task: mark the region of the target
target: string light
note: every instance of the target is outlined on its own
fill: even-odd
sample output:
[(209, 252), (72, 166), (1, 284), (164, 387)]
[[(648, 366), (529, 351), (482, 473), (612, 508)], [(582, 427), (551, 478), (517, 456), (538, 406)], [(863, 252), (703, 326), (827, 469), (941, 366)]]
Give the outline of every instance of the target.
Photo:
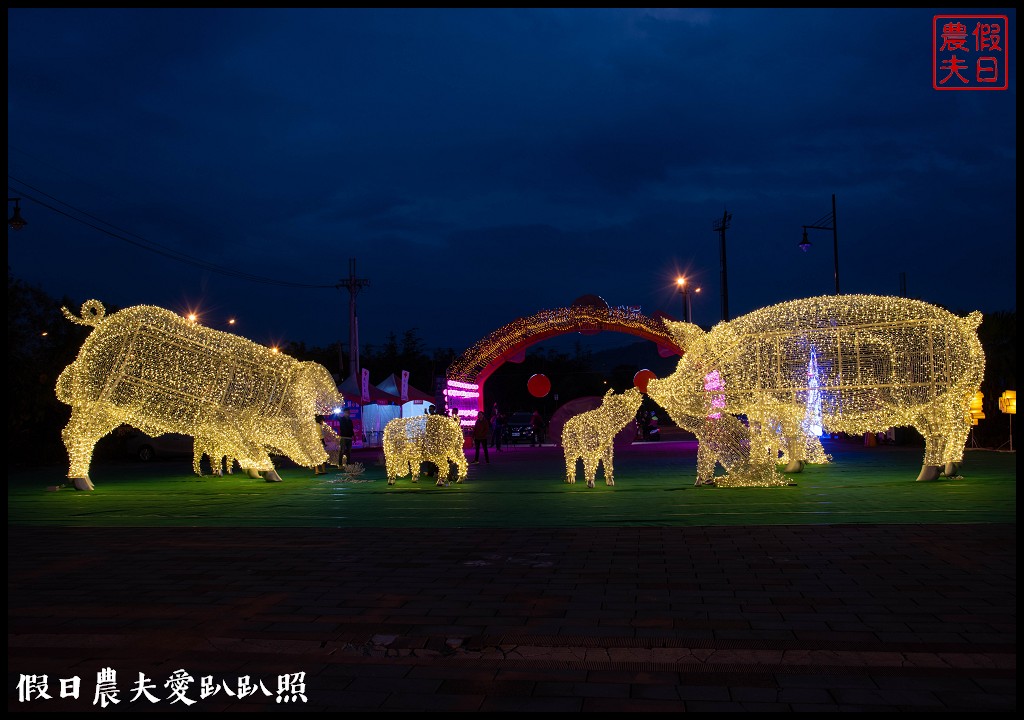
[(480, 412), (481, 396), (478, 384), (447, 380), (445, 388), (442, 392), (445, 397), (445, 403), (447, 408), (458, 411), (461, 425), (465, 427), (473, 427)]
[(598, 465), (603, 464), (606, 485), (614, 485), (613, 455), (615, 435), (635, 418), (644, 396), (635, 388), (631, 388), (620, 394), (615, 394), (613, 390), (607, 391), (600, 407), (574, 416), (567, 420), (562, 430), (562, 442), (566, 465), (566, 483), (575, 484), (577, 462), (582, 459), (587, 487), (594, 488)]
[(153, 306), (131, 306), (107, 317), (103, 304), (91, 299), (82, 305), (80, 318), (62, 307), (65, 316), (74, 322), (93, 327), (74, 362), (62, 371), (55, 388), (58, 399), (72, 407), (71, 418), (62, 434), (70, 459), (68, 475), (79, 489), (94, 489), (88, 473), (96, 441), (124, 423), (153, 436), (177, 432), (194, 437), (193, 470), (199, 475), (202, 456), (207, 454), (217, 475), (225, 460), (229, 471), (235, 461), (253, 477), (266, 471), (268, 480), (279, 480), (268, 453), (285, 455), (299, 465), (311, 468), (327, 461), (315, 415), (328, 414), (333, 406), (344, 401), (327, 369), (314, 362), (302, 362), (233, 334), (207, 328), (165, 309)]
[[(790, 463), (815, 461), (817, 445), (809, 441), (805, 422), (809, 393), (820, 392), (821, 422), (824, 431), (860, 434), (907, 426), (915, 427), (926, 440), (920, 481), (957, 472), (971, 425), (970, 401), (983, 379), (985, 358), (977, 333), (982, 314), (974, 312), (962, 318), (934, 305), (905, 298), (863, 295), (843, 295), (797, 300), (771, 306), (719, 325), (706, 333), (694, 325), (664, 321), (676, 341), (686, 352), (672, 377), (649, 382), (648, 393), (681, 425), (712, 446), (698, 457), (698, 482), (710, 479), (707, 464), (721, 463), (730, 476), (735, 472), (756, 484), (771, 483), (780, 442)], [(720, 427), (709, 419), (712, 394), (725, 392), (727, 414), (748, 416), (750, 427), (728, 421)], [(711, 391), (703, 382), (713, 369), (720, 373), (724, 388)], [(809, 382), (808, 369), (813, 352), (817, 368), (816, 383)]]
[(474, 344), (452, 363), (447, 374), (450, 387), (452, 381), (483, 384), (493, 368), (525, 345), (559, 334), (597, 328), (604, 330), (628, 333), (649, 339), (674, 352), (679, 352), (674, 340), (662, 323), (644, 315), (635, 308), (586, 305), (574, 305), (566, 308), (544, 310), (526, 318), (520, 318), (494, 331)]
[(609, 307), (604, 301), (590, 304), (575, 304), (569, 307), (541, 311), (531, 316), (518, 319), (494, 331), (474, 344), (452, 363), (448, 370), (445, 394), (448, 407), (458, 407), (464, 426), (471, 427), (479, 413), (483, 410), (483, 395), (481, 388), (494, 369), (529, 345), (549, 337), (571, 332), (588, 331), (595, 329), (628, 333), (656, 342), (663, 352), (681, 354), (673, 338), (661, 322), (644, 315), (638, 306)]
[(382, 440), (388, 485), (394, 485), (397, 478), (409, 474), (413, 482), (417, 482), (422, 462), (432, 462), (438, 469), (437, 485), (446, 485), (450, 471), (449, 462), (456, 465), (456, 482), (461, 483), (468, 470), (468, 464), (463, 451), (464, 436), (458, 422), (447, 416), (439, 415), (422, 415), (405, 418), (394, 418), (385, 425)]
[[(705, 412), (684, 413), (678, 408), (674, 411), (659, 400), (661, 389), (649, 387), (648, 394), (666, 409), (677, 424), (693, 433), (698, 441), (697, 466), (698, 473), (695, 485), (715, 485), (723, 487), (756, 486), (766, 487), (789, 485), (789, 480), (777, 472), (775, 465), (778, 454), (778, 436), (772, 433), (751, 432), (755, 422), (749, 428), (728, 412), (706, 412), (716, 409), (709, 404)], [(728, 472), (725, 476), (716, 478), (714, 474), (717, 463), (722, 465)]]

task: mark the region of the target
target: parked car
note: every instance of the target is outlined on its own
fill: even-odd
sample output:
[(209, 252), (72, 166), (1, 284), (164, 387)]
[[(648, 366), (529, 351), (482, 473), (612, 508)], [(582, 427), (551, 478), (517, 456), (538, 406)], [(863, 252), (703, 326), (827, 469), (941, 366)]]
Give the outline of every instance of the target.
[(517, 444), (521, 442), (531, 442), (533, 434), (532, 423), (532, 413), (526, 412), (518, 412), (510, 415), (505, 423), (503, 437), (504, 442), (508, 444)]
[(125, 436), (123, 445), (125, 453), (130, 457), (144, 462), (177, 457), (192, 456), (194, 444), (191, 436), (173, 433), (169, 433), (154, 437), (133, 430)]

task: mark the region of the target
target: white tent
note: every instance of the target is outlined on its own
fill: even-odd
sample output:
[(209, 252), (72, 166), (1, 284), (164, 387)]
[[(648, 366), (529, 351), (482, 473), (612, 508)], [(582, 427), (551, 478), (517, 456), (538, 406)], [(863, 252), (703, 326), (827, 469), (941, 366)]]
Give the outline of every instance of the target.
[(401, 412), (400, 398), (380, 389), (372, 384), (368, 384), (369, 402), (363, 402), (361, 398), (362, 390), (355, 376), (350, 376), (338, 387), (348, 401), (353, 402), (360, 406), (359, 423), (366, 445), (371, 447), (380, 446), (384, 427), (390, 420), (400, 416)]
[(363, 432), (367, 439), (368, 446), (380, 446), (384, 427), (393, 419), (401, 416), (402, 412), (401, 406), (395, 405), (366, 404), (361, 407)]
[[(408, 401), (401, 405), (401, 416), (406, 417), (422, 415), (435, 405), (434, 397), (410, 385), (407, 385), (407, 393)], [(396, 376), (393, 374), (377, 385), (379, 389), (397, 396), (401, 396), (401, 390)]]

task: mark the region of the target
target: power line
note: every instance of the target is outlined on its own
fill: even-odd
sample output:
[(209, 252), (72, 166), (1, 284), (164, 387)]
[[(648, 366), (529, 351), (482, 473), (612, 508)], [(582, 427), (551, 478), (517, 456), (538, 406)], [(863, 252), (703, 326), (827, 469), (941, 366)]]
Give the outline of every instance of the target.
[[(40, 206), (80, 223), (111, 237), (134, 246), (174, 260), (220, 274), (257, 283), (287, 287), (311, 289), (335, 289), (339, 287), (337, 283), (327, 284), (300, 283), (259, 276), (218, 265), (194, 257), (152, 241), (101, 219), (87, 212), (77, 208), (9, 174), (8, 179), (30, 189), (35, 193), (71, 209), (76, 215), (60, 209), (21, 189), (8, 186), (9, 191)], [(96, 221), (91, 222), (80, 216)], [(98, 223), (107, 226), (102, 228)], [(106, 228), (113, 228), (116, 232)]]

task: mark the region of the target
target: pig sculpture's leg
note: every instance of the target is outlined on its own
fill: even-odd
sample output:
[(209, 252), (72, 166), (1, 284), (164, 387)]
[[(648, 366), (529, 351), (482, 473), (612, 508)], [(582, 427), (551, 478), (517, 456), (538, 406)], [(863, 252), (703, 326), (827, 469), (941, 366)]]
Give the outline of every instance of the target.
[(231, 460), (224, 455), (219, 453), (216, 453), (212, 455), (208, 455), (212, 474), (216, 476), (222, 476), (226, 473), (230, 474), (231, 470)]
[(273, 463), (266, 451), (261, 445), (247, 440), (236, 433), (225, 445), (232, 447), (232, 452), (228, 453), (218, 450), (218, 456), (230, 454), (237, 458), (239, 465), (246, 473), (249, 478), (260, 479), (260, 472), (271, 473), (279, 479), (268, 479), (269, 483), (281, 481), (276, 473)]
[(969, 410), (965, 408), (947, 407), (933, 407), (927, 414), (918, 418), (914, 426), (925, 438), (925, 454), (922, 469), (916, 481), (933, 481), (944, 475), (948, 477), (956, 476), (970, 430)]
[(397, 446), (398, 443), (394, 441), (390, 432), (386, 431), (384, 439), (384, 458), (387, 481), (388, 486), (394, 485), (401, 469), (408, 465)]
[(447, 457), (439, 457), (435, 456), (429, 459), (438, 469), (438, 475), (436, 485), (441, 486), (448, 485), (447, 480), (450, 470), (450, 466)]
[(782, 425), (783, 441), (788, 461), (783, 472), (788, 473), (801, 473), (806, 463), (806, 447), (805, 436), (798, 423), (784, 421)]
[(732, 464), (723, 450), (728, 446), (725, 440), (728, 435), (722, 431), (728, 427), (728, 420), (736, 420), (729, 415), (723, 414), (718, 417), (705, 417), (701, 419), (687, 417), (686, 427), (694, 433), (698, 440), (697, 468), (698, 472), (696, 485), (716, 485), (715, 474), (716, 465), (721, 464), (728, 474), (731, 470)]
[(698, 438), (697, 459), (697, 468), (698, 472), (695, 486), (707, 484), (714, 484), (714, 472), (717, 461), (714, 453), (706, 439)]
[(468, 463), (464, 454), (461, 450), (451, 461), (456, 465), (456, 483), (462, 483), (468, 472)]
[(613, 443), (610, 442), (604, 454), (602, 459), (606, 483), (609, 487), (614, 485), (613, 452)]
[(805, 467), (806, 461), (804, 460), (800, 460), (790, 459), (789, 461), (783, 470), (783, 472), (793, 474), (801, 473)]
[(584, 471), (587, 486), (591, 488), (595, 487), (596, 469), (600, 458), (595, 458), (591, 455), (583, 457)]
[(222, 476), (226, 473), (230, 474), (232, 469), (231, 466), (231, 460), (222, 454), (216, 452), (208, 455), (212, 475)]
[(762, 420), (756, 420), (748, 414), (750, 437), (750, 451), (752, 457), (756, 456), (765, 462), (778, 463), (780, 450), (785, 450), (785, 444), (779, 433), (777, 422)]
[(196, 435), (193, 440), (193, 470), (196, 475), (202, 475), (201, 462), (204, 455), (209, 457), (212, 475), (222, 475), (222, 457), (217, 450), (216, 445), (212, 438), (201, 435)]
[(717, 460), (727, 470), (727, 477), (732, 479), (732, 484), (763, 484), (767, 482), (782, 484), (782, 477), (777, 475), (775, 463), (763, 455), (753, 456), (750, 451), (751, 433), (736, 417), (723, 413), (718, 419), (709, 419), (702, 430), (711, 441), (711, 445)]
[(268, 482), (281, 482), (280, 478), (271, 462), (269, 469), (266, 469), (263, 463), (251, 463), (239, 462), (240, 466), (249, 478), (256, 479), (264, 479)]
[(575, 484), (576, 469), (577, 463), (580, 456), (568, 449), (566, 449), (565, 455), (566, 471), (565, 482), (569, 484)]
[(70, 459), (68, 476), (78, 490), (93, 490), (94, 486), (89, 477), (89, 469), (93, 450), (97, 442), (120, 424), (120, 420), (108, 416), (94, 407), (73, 408), (71, 418), (61, 433)]
[[(236, 461), (243, 472), (250, 472), (244, 468), (251, 467), (251, 464), (242, 464), (246, 462), (235, 457), (230, 448), (219, 446), (213, 438), (209, 436), (197, 435), (194, 440), (193, 470), (197, 475), (202, 475), (201, 462), (203, 455), (208, 457), (212, 474), (216, 476), (233, 473)], [(249, 476), (259, 478), (258, 472), (253, 468)]]
[(212, 472), (220, 476), (226, 463), (228, 473), (233, 472), (233, 466), (236, 462), (241, 470), (250, 478), (261, 479), (260, 471), (273, 472), (275, 467), (261, 444), (246, 439), (239, 431), (226, 420), (219, 420), (217, 435), (202, 432), (194, 438), (193, 470), (200, 475), (199, 462), (204, 453), (209, 457)]
[(947, 477), (953, 477), (958, 474), (963, 458), (964, 451), (970, 434), (971, 427), (969, 401), (959, 408), (955, 407), (949, 409), (945, 427), (949, 428), (944, 440), (943, 457), (944, 465), (943, 474)]

